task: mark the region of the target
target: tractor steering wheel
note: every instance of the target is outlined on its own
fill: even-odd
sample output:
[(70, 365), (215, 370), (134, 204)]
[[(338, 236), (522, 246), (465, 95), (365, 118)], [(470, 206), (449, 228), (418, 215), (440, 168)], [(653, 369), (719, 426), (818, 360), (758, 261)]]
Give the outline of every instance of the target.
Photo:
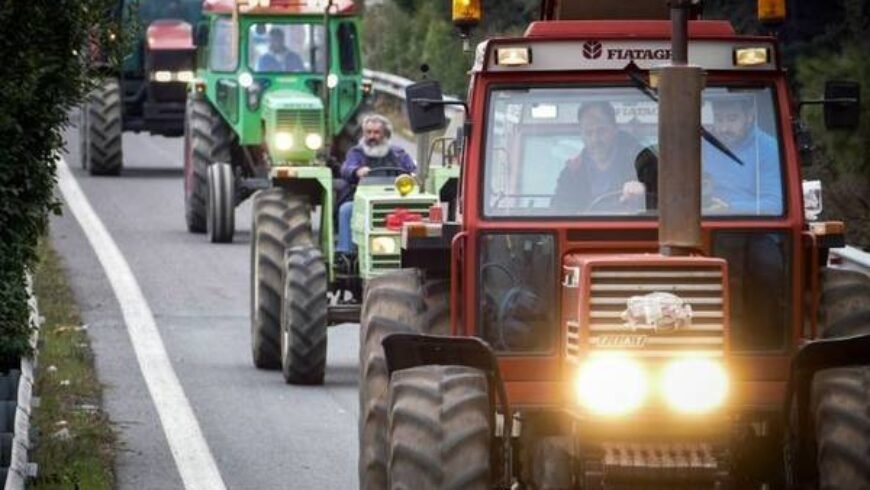
[(368, 174), (365, 176), (367, 177), (379, 172), (383, 173), (390, 172), (394, 173), (388, 173), (384, 176), (396, 176), (404, 174), (410, 174), (407, 170), (401, 167), (395, 166), (386, 166), (382, 167), (370, 168)]
[(615, 191), (610, 191), (603, 194), (594, 199), (584, 210), (584, 214), (592, 211), (599, 207), (603, 203), (607, 202), (608, 204), (612, 204), (611, 201), (622, 197), (624, 191), (620, 190)]

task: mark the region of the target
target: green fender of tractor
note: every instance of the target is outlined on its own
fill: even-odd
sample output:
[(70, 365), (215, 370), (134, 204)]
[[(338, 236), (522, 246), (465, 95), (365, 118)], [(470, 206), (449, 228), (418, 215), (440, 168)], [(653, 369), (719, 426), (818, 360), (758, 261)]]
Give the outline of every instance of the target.
[(334, 278), (333, 266), (334, 242), (333, 214), (334, 210), (334, 198), (331, 169), (324, 166), (296, 166), (292, 169), (294, 174), (293, 178), (286, 178), (274, 179), (274, 184), (287, 189), (292, 193), (306, 196), (311, 203), (320, 204), (321, 210), (318, 223), (312, 223), (314, 230), (320, 242), (320, 249), (327, 262), (330, 283)]
[(426, 190), (440, 196), (442, 192), (451, 181), (458, 182), (460, 174), (460, 168), (454, 165), (449, 167), (441, 166), (434, 166), (430, 168), (427, 177), (427, 181), (425, 187)]

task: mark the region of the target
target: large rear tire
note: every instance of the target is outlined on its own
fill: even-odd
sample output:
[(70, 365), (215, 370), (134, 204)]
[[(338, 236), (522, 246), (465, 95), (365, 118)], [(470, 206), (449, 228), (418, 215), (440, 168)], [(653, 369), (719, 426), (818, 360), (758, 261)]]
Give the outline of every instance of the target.
[(231, 162), (231, 147), (233, 135), (228, 125), (206, 99), (201, 96), (192, 95), (188, 97), (185, 116), (185, 166), (184, 170), (185, 202), (185, 217), (188, 230), (193, 233), (203, 233), (207, 232), (208, 178), (208, 167), (215, 162)]
[(488, 490), (490, 486), (490, 442), (492, 438), (491, 418), (486, 376), (482, 371), (464, 366), (428, 365), (394, 372), (390, 383), (389, 446), (388, 480), (390, 489), (437, 490)]
[(308, 203), (278, 187), (258, 192), (254, 197), (252, 224), (251, 255), (251, 338), (253, 364), (260, 369), (281, 369), (280, 338), (282, 301), (284, 285), (284, 261), (286, 248), (300, 246), (313, 246), (310, 221), (310, 207)]
[(122, 139), (123, 128), (121, 95), (118, 79), (103, 79), (97, 88), (89, 95), (87, 101), (82, 108), (82, 123), (80, 127), (80, 132), (82, 155), (82, 167), (88, 169), (91, 175), (119, 175), (123, 164)]
[(207, 173), (208, 187), (207, 232), (209, 239), (212, 243), (227, 243), (232, 242), (234, 232), (235, 190), (233, 171), (229, 163), (217, 162), (208, 167)]
[(439, 279), (427, 279), (421, 271), (414, 269), (392, 271), (368, 281), (362, 305), (360, 343), (360, 379), (359, 386), (360, 408), (359, 435), (359, 480), (361, 490), (383, 489), (387, 487), (387, 448), (386, 437), (388, 413), (388, 395), (389, 381), (384, 353), (381, 342), (388, 334), (401, 332), (446, 335), (449, 331), (449, 320), (448, 281)]
[(319, 249), (310, 246), (289, 248), (286, 257), (284, 303), (282, 314), (281, 341), (281, 362), (284, 379), (289, 384), (318, 385), (323, 383), (326, 363), (327, 341), (327, 297), (328, 281), (326, 268), (323, 257)]
[[(870, 365), (851, 368), (828, 369), (818, 372), (813, 380), (812, 397), (818, 453), (819, 488), (827, 490), (870, 490)], [(829, 338), (844, 337), (870, 333), (870, 277), (856, 272), (834, 269), (825, 269), (822, 274), (821, 320), (820, 324), (822, 337)]]

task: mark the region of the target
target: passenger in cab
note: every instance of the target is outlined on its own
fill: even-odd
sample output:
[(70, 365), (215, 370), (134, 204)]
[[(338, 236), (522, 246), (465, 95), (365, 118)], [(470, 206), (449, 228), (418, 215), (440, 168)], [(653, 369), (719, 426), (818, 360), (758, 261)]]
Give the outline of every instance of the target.
[(725, 212), (729, 214), (782, 215), (782, 193), (778, 147), (775, 139), (760, 129), (755, 118), (754, 102), (753, 98), (729, 96), (711, 99), (713, 122), (710, 130), (741, 162), (737, 161), (705, 140), (702, 149), (703, 172), (710, 187), (709, 193), (719, 206), (713, 212)]

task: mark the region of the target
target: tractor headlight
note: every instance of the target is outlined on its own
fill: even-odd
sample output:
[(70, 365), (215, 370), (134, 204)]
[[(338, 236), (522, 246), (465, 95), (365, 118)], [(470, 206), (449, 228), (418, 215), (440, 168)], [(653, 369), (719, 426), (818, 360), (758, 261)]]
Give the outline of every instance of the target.
[(254, 81), (253, 77), (250, 73), (246, 72), (241, 72), (238, 77), (238, 81), (239, 85), (243, 88), (247, 88), (251, 86)]
[(176, 79), (180, 82), (187, 83), (191, 82), (194, 78), (194, 72), (189, 70), (183, 70), (185, 71), (180, 71), (176, 73)]
[(317, 133), (309, 133), (305, 138), (305, 146), (311, 150), (317, 150), (321, 148), (323, 144), (323, 139), (321, 135)]
[(594, 414), (616, 416), (627, 414), (639, 408), (644, 402), (648, 394), (650, 386), (647, 373), (642, 365), (638, 362), (625, 356), (609, 356), (591, 357), (582, 366), (576, 381), (576, 389), (579, 402)]
[(416, 185), (415, 179), (411, 176), (407, 174), (402, 174), (397, 177), (394, 182), (394, 186), (399, 194), (404, 197), (412, 192)]
[(153, 72), (152, 77), (153, 80), (160, 83), (167, 83), (172, 81), (173, 75), (171, 71), (161, 70)]
[(712, 359), (696, 358), (671, 361), (662, 371), (661, 388), (665, 399), (670, 407), (679, 412), (697, 414), (708, 412), (719, 407), (725, 402), (729, 389), (729, 382), (728, 375), (722, 363)]
[(399, 247), (398, 238), (394, 236), (380, 236), (372, 238), (370, 243), (371, 247), (371, 253), (374, 255), (393, 255), (398, 253)]
[(282, 151), (287, 151), (291, 149), (294, 145), (294, 139), (292, 134), (285, 132), (277, 132), (274, 137), (274, 143), (277, 150)]

